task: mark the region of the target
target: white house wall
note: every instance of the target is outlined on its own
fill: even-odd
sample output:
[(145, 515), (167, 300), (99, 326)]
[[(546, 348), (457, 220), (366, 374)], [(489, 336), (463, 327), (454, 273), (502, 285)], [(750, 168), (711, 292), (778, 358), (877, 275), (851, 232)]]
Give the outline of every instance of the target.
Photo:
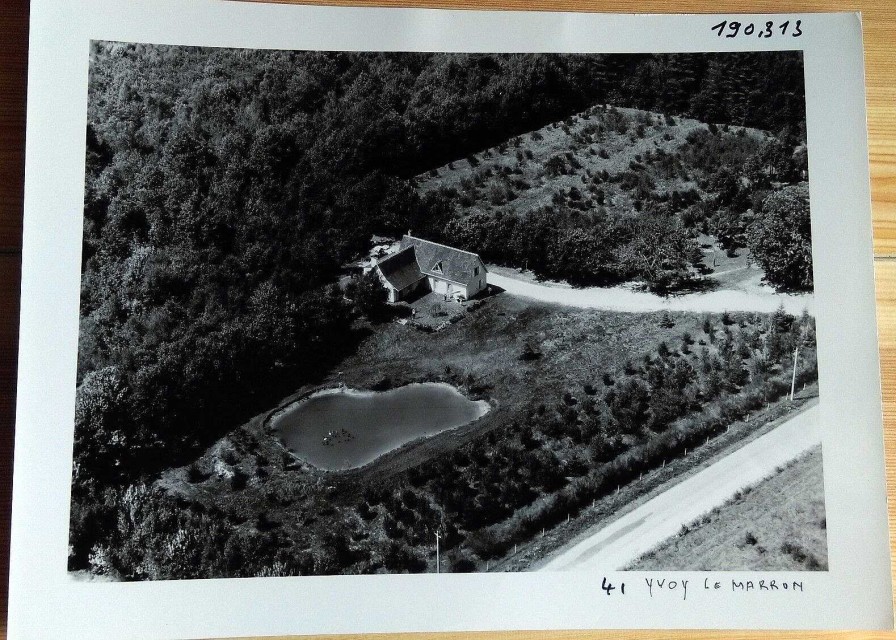
[(472, 297), (476, 295), (487, 287), (487, 272), (485, 266), (480, 259), (478, 262), (479, 272), (478, 276), (471, 273), (465, 289), (469, 293), (468, 297)]
[(479, 273), (475, 275), (470, 272), (466, 283), (455, 283), (435, 276), (429, 275), (424, 279), (417, 282), (401, 291), (396, 290), (385, 278), (378, 267), (373, 268), (382, 283), (388, 290), (388, 301), (393, 303), (402, 299), (426, 282), (430, 291), (440, 295), (457, 296), (468, 299), (475, 296), (487, 287), (487, 272), (484, 264), (480, 259), (478, 263)]
[(449, 291), (449, 283), (443, 280), (441, 280), (432, 276), (428, 277), (430, 289), (434, 292), (440, 294), (447, 294)]

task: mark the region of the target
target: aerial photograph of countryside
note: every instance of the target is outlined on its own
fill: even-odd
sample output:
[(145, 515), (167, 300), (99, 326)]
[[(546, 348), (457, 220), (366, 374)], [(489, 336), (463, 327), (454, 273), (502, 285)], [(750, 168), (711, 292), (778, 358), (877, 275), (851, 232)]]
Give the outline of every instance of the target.
[(828, 566), (818, 391), (803, 60), (800, 52), (641, 54), (492, 54), (253, 50), (98, 41), (91, 42), (68, 573), (80, 582), (367, 574), (654, 570), (826, 571)]

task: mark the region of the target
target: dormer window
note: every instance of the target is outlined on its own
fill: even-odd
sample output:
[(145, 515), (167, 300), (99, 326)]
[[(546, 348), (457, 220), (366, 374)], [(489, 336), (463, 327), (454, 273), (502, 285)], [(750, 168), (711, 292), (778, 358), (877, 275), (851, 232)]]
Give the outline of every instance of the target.
[(440, 261), (436, 263), (436, 264), (432, 269), (434, 273), (443, 273), (442, 262), (443, 261)]

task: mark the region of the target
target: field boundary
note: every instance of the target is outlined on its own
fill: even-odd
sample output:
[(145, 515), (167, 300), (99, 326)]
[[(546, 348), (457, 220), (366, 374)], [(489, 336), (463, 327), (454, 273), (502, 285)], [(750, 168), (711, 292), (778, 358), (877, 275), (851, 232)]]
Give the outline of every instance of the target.
[[(595, 527), (606, 527), (649, 500), (673, 487), (774, 429), (781, 424), (818, 403), (817, 383), (799, 393), (792, 402), (785, 397), (758, 414), (732, 424), (727, 432), (709, 440), (687, 456), (673, 459), (667, 465), (647, 471), (641, 479), (619, 487), (615, 493), (593, 501), (592, 505), (583, 509), (579, 515), (554, 528), (526, 544), (518, 546), (516, 552), (486, 566), (488, 571), (535, 571), (559, 554), (595, 533)], [(755, 422), (770, 414), (777, 414), (771, 419), (756, 427)]]

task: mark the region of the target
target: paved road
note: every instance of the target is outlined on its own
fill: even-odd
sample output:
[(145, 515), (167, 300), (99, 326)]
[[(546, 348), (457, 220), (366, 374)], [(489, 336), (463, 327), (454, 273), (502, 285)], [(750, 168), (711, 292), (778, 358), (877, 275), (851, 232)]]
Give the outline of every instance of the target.
[(582, 308), (590, 308), (615, 311), (644, 312), (669, 310), (720, 313), (726, 311), (764, 312), (773, 313), (782, 303), (787, 312), (798, 316), (806, 309), (813, 314), (813, 297), (808, 294), (799, 295), (779, 294), (772, 292), (753, 292), (722, 290), (665, 297), (647, 292), (632, 291), (621, 287), (602, 288), (598, 287), (578, 288), (556, 284), (547, 285), (534, 283), (489, 272), (487, 278), (489, 284), (495, 285), (514, 295), (551, 303)]
[(614, 570), (622, 568), (679, 531), (683, 524), (688, 524), (714, 507), (722, 504), (738, 490), (758, 482), (772, 473), (779, 466), (785, 464), (821, 441), (818, 408), (816, 404), (783, 423), (771, 431), (643, 504), (614, 522), (561, 552), (539, 568), (550, 571), (589, 570)]

